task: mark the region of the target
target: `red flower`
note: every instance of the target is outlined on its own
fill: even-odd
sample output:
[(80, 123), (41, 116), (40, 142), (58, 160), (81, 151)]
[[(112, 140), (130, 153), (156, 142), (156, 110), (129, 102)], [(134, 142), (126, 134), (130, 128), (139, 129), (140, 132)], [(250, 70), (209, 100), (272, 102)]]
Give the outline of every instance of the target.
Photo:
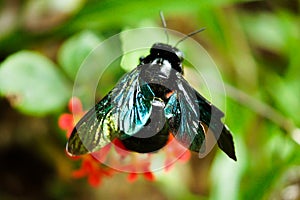
[[(154, 181), (155, 179), (155, 178), (154, 174), (150, 171), (148, 172), (141, 173), (144, 177), (146, 180), (150, 181)], [(127, 179), (130, 183), (131, 183), (137, 180), (138, 176), (139, 173), (131, 172), (133, 173), (129, 173)]]
[(129, 152), (124, 145), (121, 140), (117, 139), (115, 139), (111, 142), (115, 145), (115, 149), (118, 154), (122, 157), (126, 157), (129, 153)]
[(178, 142), (177, 141), (171, 133), (169, 136), (169, 139), (167, 145), (163, 148), (163, 152), (164, 150), (166, 155), (165, 166), (165, 171), (169, 171), (177, 160), (183, 163), (187, 162), (190, 158), (192, 153)]
[(132, 156), (132, 160), (130, 164), (125, 166), (123, 166), (122, 170), (126, 171), (129, 173), (127, 178), (129, 182), (133, 182), (137, 180), (138, 176), (139, 175), (143, 175), (144, 178), (149, 181), (154, 181), (155, 179), (155, 177), (150, 168), (151, 162), (151, 154), (149, 153), (147, 157), (143, 159), (137, 157), (137, 152), (130, 156)]
[[(144, 156), (139, 156), (140, 154), (133, 152), (128, 151), (123, 144), (121, 140), (115, 138), (112, 142), (113, 145), (109, 144), (104, 147), (99, 151), (92, 154), (95, 159), (112, 167), (120, 172), (128, 172), (128, 181), (133, 182), (137, 180), (139, 174), (144, 176), (145, 180), (154, 181), (154, 176), (150, 169), (151, 161), (151, 154), (142, 154)], [(110, 154), (106, 154), (110, 150)]]
[(82, 178), (86, 176), (87, 176), (89, 184), (95, 187), (100, 185), (103, 177), (105, 176), (110, 177), (113, 175), (114, 171), (113, 169), (102, 165), (95, 161), (92, 156), (84, 156), (84, 158), (82, 160), (81, 168), (77, 170), (73, 171), (72, 176), (75, 178)]
[[(138, 153), (128, 151), (123, 144), (121, 140), (115, 138), (111, 143), (101, 148), (99, 151), (86, 155), (80, 157), (81, 161), (81, 166), (79, 169), (72, 171), (72, 177), (79, 178), (87, 177), (88, 183), (92, 186), (96, 186), (100, 185), (104, 177), (109, 177), (118, 172), (127, 172), (128, 176), (127, 178), (130, 183), (136, 181), (139, 175), (142, 175), (147, 181), (154, 181), (155, 177), (151, 168), (151, 164), (159, 153), (138, 154)], [(165, 167), (165, 171), (169, 171), (176, 161), (186, 162), (190, 159), (191, 153), (184, 147), (177, 142), (171, 133), (167, 145), (159, 152), (165, 154), (165, 161), (160, 163), (165, 163), (160, 166), (155, 166), (159, 168)], [(60, 116), (58, 122), (59, 127), (67, 132), (66, 136), (69, 138), (75, 124), (84, 114), (80, 100), (74, 96), (69, 102), (68, 106), (71, 113), (65, 113)]]
[(82, 111), (82, 106), (81, 102), (78, 98), (74, 97), (69, 101), (68, 107), (71, 112), (72, 113), (65, 113), (60, 116), (58, 122), (59, 127), (63, 130), (67, 131), (67, 138), (69, 138), (72, 131), (76, 123), (84, 114), (83, 109)]
[[(80, 169), (72, 171), (72, 177), (77, 178), (82, 178), (86, 176), (90, 185), (95, 187), (101, 184), (102, 178), (105, 176), (109, 177), (113, 175), (114, 171), (113, 169), (105, 166), (99, 163), (99, 161), (95, 159), (92, 155), (85, 155), (81, 157), (81, 165)], [(66, 136), (69, 138), (72, 131), (76, 123), (85, 113), (82, 108), (82, 105), (79, 99), (74, 96), (69, 102), (68, 107), (71, 113), (65, 113), (60, 116), (58, 122), (59, 127), (67, 132)], [(110, 144), (104, 147), (99, 151), (94, 153), (102, 156), (101, 159), (105, 159), (110, 149)]]

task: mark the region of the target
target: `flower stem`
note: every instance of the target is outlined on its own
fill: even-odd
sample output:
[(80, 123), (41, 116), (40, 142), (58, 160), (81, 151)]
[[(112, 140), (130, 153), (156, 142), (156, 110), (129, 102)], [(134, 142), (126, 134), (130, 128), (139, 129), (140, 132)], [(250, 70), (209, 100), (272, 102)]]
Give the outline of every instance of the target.
[(291, 119), (285, 116), (275, 109), (269, 105), (265, 103), (234, 87), (230, 85), (225, 83), (224, 85), (227, 93), (229, 97), (242, 105), (247, 107), (267, 119), (268, 119), (279, 126), (285, 133), (289, 134), (292, 138), (294, 140), (299, 144), (300, 144), (300, 138), (299, 140), (300, 130), (298, 127), (297, 128)]

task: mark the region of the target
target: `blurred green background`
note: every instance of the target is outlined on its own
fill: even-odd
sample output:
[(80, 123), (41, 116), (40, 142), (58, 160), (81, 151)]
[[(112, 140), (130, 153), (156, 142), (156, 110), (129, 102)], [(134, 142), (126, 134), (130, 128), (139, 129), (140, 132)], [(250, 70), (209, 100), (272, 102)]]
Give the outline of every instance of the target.
[[(166, 199), (282, 199), (287, 200), (300, 199), (300, 128), (300, 72), (300, 26), (299, 21), (300, 1), (295, 0), (283, 1), (278, 0), (268, 1), (213, 0), (169, 1), (162, 0), (140, 1), (52, 0), (1, 0), (0, 5), (0, 162), (0, 199)], [(57, 120), (62, 113), (67, 111), (67, 102), (71, 98), (73, 84), (77, 69), (91, 50), (100, 42), (128, 28), (142, 27), (151, 24), (160, 28), (161, 24), (158, 13), (161, 9), (164, 13), (168, 28), (186, 34), (205, 26), (207, 31), (192, 37), (201, 43), (215, 62), (223, 78), (227, 95), (226, 104), (226, 122), (233, 132), (238, 161), (234, 163), (219, 150), (214, 151), (202, 160), (195, 154), (188, 163), (178, 165), (168, 173), (158, 172), (154, 183), (141, 179), (131, 184), (126, 179), (126, 174), (104, 179), (102, 185), (97, 188), (90, 187), (86, 180), (70, 179), (70, 172), (77, 166), (65, 154), (64, 150), (66, 141), (65, 133), (58, 128)], [(120, 62), (116, 61), (104, 77), (99, 93), (99, 98), (112, 88), (125, 71), (119, 67)], [(111, 47), (108, 51), (120, 51)]]

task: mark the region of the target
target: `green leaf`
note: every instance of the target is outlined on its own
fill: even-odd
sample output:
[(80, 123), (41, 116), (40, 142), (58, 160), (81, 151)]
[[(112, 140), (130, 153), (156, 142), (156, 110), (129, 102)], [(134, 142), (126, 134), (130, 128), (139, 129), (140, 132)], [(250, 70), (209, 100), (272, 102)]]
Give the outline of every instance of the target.
[(55, 111), (63, 107), (67, 102), (71, 93), (71, 87), (68, 86), (66, 81), (53, 63), (49, 60), (38, 53), (27, 51), (21, 51), (10, 56), (3, 62), (0, 68), (0, 94), (5, 96), (9, 99), (13, 106), (22, 112), (34, 115), (44, 115)]
[(63, 68), (71, 79), (74, 80), (79, 69), (79, 68), (83, 62), (86, 58), (91, 52), (101, 41), (97, 35), (90, 31), (84, 31), (80, 33), (75, 35), (66, 41), (62, 46), (58, 54), (58, 61), (59, 63)]

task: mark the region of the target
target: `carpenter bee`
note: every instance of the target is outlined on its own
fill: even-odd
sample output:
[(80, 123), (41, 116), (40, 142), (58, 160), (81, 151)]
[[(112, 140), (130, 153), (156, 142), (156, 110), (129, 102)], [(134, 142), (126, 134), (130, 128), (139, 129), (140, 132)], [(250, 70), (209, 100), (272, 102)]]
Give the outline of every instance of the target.
[[(201, 95), (183, 78), (183, 54), (179, 49), (174, 46), (162, 43), (155, 43), (150, 50), (150, 54), (140, 59), (138, 66), (130, 72), (124, 75), (110, 92), (92, 108), (87, 112), (74, 128), (67, 144), (67, 150), (70, 155), (80, 155), (97, 151), (109, 143), (116, 138), (120, 140), (126, 148), (131, 151), (142, 153), (156, 152), (166, 145), (170, 134), (178, 141), (187, 148), (192, 151), (198, 152), (204, 147), (207, 129), (208, 128), (212, 131), (219, 147), (232, 159), (236, 161), (233, 139), (230, 130), (220, 121), (224, 114)], [(204, 29), (201, 29), (188, 35), (188, 37)]]

